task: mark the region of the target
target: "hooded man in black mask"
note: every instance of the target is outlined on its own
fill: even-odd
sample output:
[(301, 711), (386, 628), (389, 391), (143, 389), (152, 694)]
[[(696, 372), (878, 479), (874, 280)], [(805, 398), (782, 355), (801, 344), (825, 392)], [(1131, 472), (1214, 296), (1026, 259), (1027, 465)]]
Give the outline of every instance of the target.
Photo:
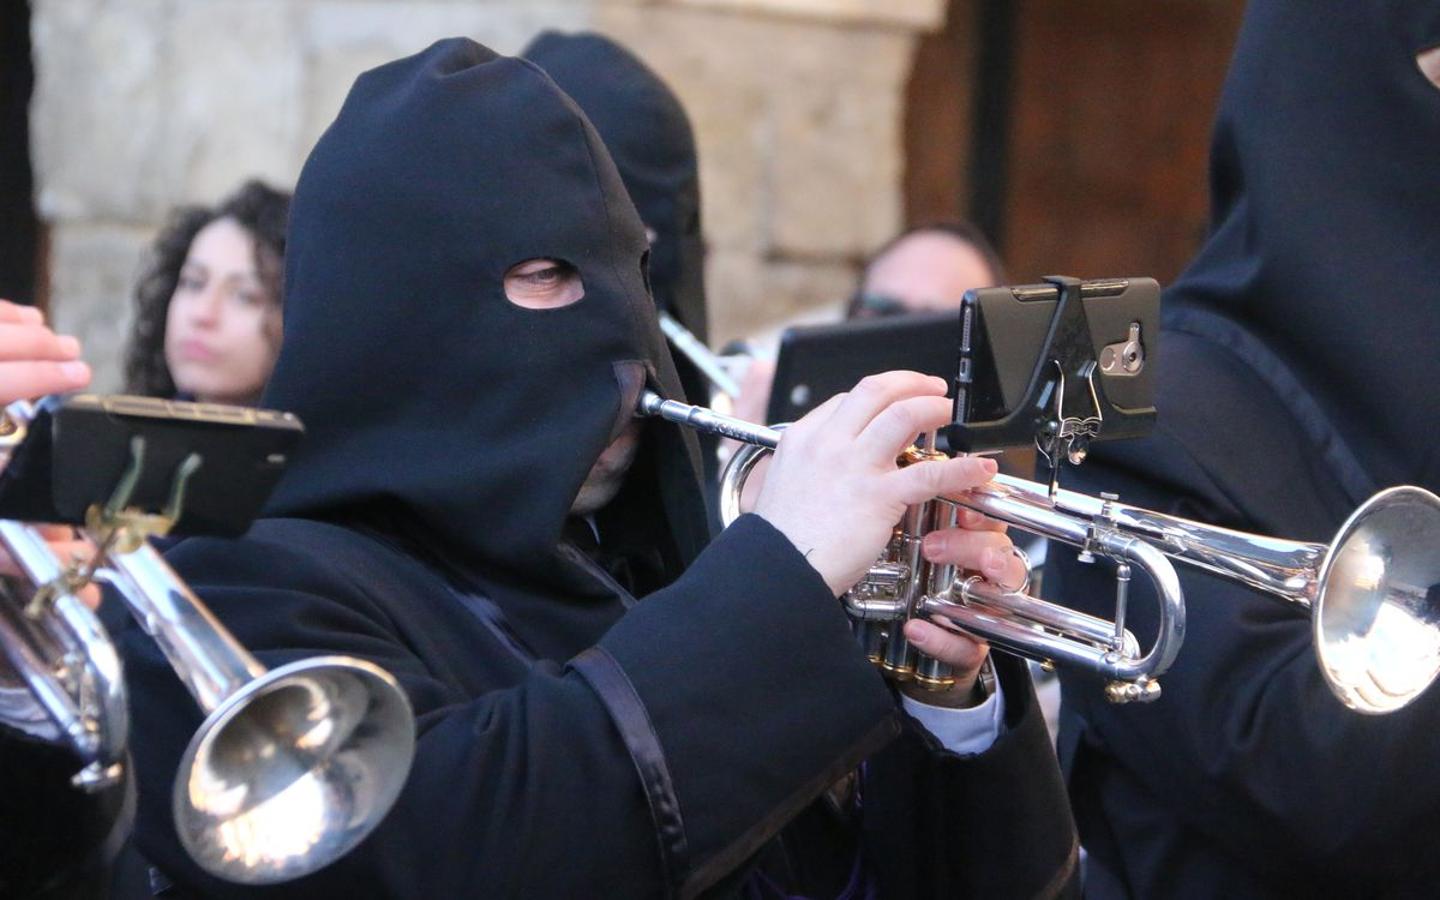
[[(787, 431), (756, 508), (708, 545), (693, 436), (671, 424), (632, 416), (641, 387), (680, 395), (645, 283), (646, 235), (606, 150), (582, 113), (538, 68), (456, 39), (362, 75), (305, 166), (295, 194), (287, 259), (286, 343), (265, 402), (304, 418), (308, 436), (262, 522), (241, 542), (183, 541), (170, 562), (265, 665), (332, 651), (370, 659), (394, 673), (414, 704), (419, 741), (408, 784), (384, 824), (349, 856), (318, 874), (269, 891), (306, 896), (638, 897), (751, 894), (995, 896), (1060, 891), (1073, 871), (1073, 832), (1043, 730), (1022, 679), (1007, 700), (1006, 731), (984, 755), (957, 757), (898, 715), (893, 698), (855, 645), (835, 597), (864, 574), (906, 503), (982, 483), (994, 465), (964, 458), (897, 470), (894, 454), (914, 435), (949, 419), (942, 382), (906, 372), (871, 378)], [(203, 876), (180, 850), (169, 812), (169, 782), (199, 717), (153, 643), (136, 630), (124, 635), (134, 700), (139, 850), (186, 893), (245, 893)], [(1004, 534), (978, 523), (933, 536), (928, 551), (1010, 582), (1019, 576)], [(908, 634), (967, 673), (952, 701), (967, 698), (984, 648), (919, 621)], [(866, 760), (860, 793), (830, 807), (816, 798)]]
[[(1440, 92), (1416, 63), (1440, 43), (1440, 8), (1432, 2), (1302, 5), (1261, 0), (1247, 12), (1221, 103), (1212, 156), (1213, 230), (1199, 256), (1166, 295), (1157, 430), (1149, 440), (1098, 445), (1070, 485), (1089, 492), (1117, 491), (1126, 502), (1265, 535), (1327, 543), (1350, 512), (1379, 488), (1405, 482), (1440, 490), (1440, 446), (1433, 440), (1440, 375)], [(1433, 689), (1401, 712), (1376, 718), (1350, 711), (1330, 694), (1314, 655), (1310, 617), (1281, 601), (1181, 566), (1188, 611), (1186, 643), (1153, 706), (1107, 707), (1087, 679), (1065, 675), (1060, 748), (1089, 862), (1086, 895), (1108, 897), (1433, 897), (1440, 876), (1433, 838), (1440, 829), (1440, 778), (1435, 775), (1440, 692)], [(1114, 596), (1107, 572), (1075, 564), (1073, 551), (1059, 548), (1046, 580), (1052, 596), (1108, 612)], [(1137, 635), (1154, 627), (1136, 618)]]

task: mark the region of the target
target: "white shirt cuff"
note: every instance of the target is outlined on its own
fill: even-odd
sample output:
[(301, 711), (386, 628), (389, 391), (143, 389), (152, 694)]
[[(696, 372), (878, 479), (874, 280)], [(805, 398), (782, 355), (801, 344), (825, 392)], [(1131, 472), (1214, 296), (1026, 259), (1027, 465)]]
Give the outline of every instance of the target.
[(903, 709), (916, 720), (948, 750), (958, 754), (979, 754), (989, 749), (1001, 733), (1004, 720), (1004, 695), (997, 679), (994, 692), (983, 702), (973, 707), (960, 709), (928, 705), (902, 693), (901, 698)]

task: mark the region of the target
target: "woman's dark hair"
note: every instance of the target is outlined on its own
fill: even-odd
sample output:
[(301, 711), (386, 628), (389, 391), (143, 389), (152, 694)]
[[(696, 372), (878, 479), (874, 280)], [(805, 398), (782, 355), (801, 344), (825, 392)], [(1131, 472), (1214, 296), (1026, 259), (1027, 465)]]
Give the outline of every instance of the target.
[(168, 308), (194, 237), (208, 224), (223, 219), (233, 219), (254, 237), (256, 267), (262, 283), (277, 305), (281, 302), (283, 265), (287, 223), (291, 194), (274, 189), (256, 180), (250, 180), (214, 207), (187, 206), (176, 209), (146, 255), (134, 295), (137, 305), (126, 356), (126, 390), (137, 395), (172, 397), (177, 390), (165, 360), (164, 345)]
[(962, 220), (941, 220), (908, 228), (892, 238), (871, 255), (861, 270), (857, 284), (846, 311), (846, 319), (855, 318), (866, 301), (865, 286), (872, 266), (896, 246), (907, 239), (918, 234), (937, 233), (951, 236), (961, 243), (970, 246), (980, 255), (993, 275), (996, 284), (1004, 284), (1006, 276), (1002, 260), (997, 252), (981, 230), (972, 223)]

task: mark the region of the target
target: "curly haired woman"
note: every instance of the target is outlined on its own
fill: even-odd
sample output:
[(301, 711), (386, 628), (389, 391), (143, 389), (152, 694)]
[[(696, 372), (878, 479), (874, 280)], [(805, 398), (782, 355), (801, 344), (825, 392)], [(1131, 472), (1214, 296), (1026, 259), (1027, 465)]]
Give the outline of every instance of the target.
[(152, 247), (136, 289), (137, 311), (126, 359), (127, 391), (138, 394), (247, 405), (256, 405), (273, 368), (281, 341), (281, 282), (290, 196), (252, 179), (214, 207), (184, 207), (176, 210)]

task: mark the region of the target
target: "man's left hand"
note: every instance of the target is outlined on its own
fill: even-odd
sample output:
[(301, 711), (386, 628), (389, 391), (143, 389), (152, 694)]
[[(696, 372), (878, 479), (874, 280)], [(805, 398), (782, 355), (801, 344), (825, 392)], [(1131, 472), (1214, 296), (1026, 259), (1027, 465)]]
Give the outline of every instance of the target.
[[(951, 564), (979, 573), (987, 580), (1009, 589), (1015, 589), (1024, 584), (1028, 575), (1006, 532), (1005, 524), (970, 510), (961, 510), (959, 527), (932, 532), (924, 538), (922, 549), (926, 559), (932, 563)], [(955, 686), (945, 692), (927, 691), (906, 683), (902, 688), (913, 699), (933, 706), (968, 707), (977, 702), (975, 684), (989, 649), (986, 642), (920, 619), (914, 619), (905, 624), (905, 638), (923, 653), (950, 665), (954, 671)]]

